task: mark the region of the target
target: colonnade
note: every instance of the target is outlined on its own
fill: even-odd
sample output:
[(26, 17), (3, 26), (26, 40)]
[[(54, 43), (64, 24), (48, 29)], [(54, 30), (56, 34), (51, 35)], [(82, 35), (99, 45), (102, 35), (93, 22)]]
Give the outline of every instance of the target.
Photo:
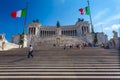
[[(82, 30), (81, 34), (78, 34), (78, 31), (76, 27), (76, 29), (72, 29), (68, 30), (70, 29), (66, 30), (68, 29), (63, 30), (65, 29), (61, 30), (61, 35), (72, 36), (76, 36), (81, 35), (87, 33), (89, 33), (89, 28), (87, 26), (83, 26), (82, 28), (81, 26), (81, 32)], [(40, 37), (47, 37), (57, 35), (57, 34), (56, 30), (41, 30), (39, 31)], [(36, 35), (36, 28), (32, 27), (30, 28), (29, 29), (29, 34)]]
[(47, 37), (52, 36), (56, 34), (55, 31), (51, 31), (41, 30), (40, 33), (40, 37)]
[(71, 36), (77, 36), (77, 30), (64, 30), (63, 32), (62, 30), (62, 35)]
[(84, 26), (82, 28), (82, 34), (89, 33), (89, 28)]
[(36, 32), (36, 28), (32, 27), (33, 28), (29, 28), (29, 34), (35, 35)]

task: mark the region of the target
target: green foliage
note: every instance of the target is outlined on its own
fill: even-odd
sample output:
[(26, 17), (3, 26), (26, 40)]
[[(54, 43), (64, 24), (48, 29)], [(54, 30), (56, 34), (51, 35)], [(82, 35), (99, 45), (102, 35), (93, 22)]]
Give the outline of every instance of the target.
[(95, 33), (94, 30), (94, 26), (93, 25), (91, 26), (92, 32), (90, 32), (94, 34)]
[(20, 34), (19, 44), (22, 45), (24, 41), (23, 42), (25, 33), (23, 32), (24, 33)]
[(93, 33), (95, 34), (94, 37), (94, 43), (97, 44), (98, 43), (97, 34), (98, 33)]
[(20, 34), (19, 45), (22, 45), (23, 43), (23, 36), (24, 35)]
[(61, 27), (60, 26), (60, 24), (58, 20), (56, 24), (57, 28)]

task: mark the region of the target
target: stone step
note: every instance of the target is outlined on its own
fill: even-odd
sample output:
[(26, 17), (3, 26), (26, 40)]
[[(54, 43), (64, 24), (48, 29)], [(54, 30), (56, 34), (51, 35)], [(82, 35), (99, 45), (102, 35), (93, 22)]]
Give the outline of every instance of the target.
[[(21, 63), (11, 64), (10, 63), (9, 66), (14, 66), (12, 65), (17, 66), (24, 66), (22, 67), (29, 66), (35, 66), (48, 67), (119, 67), (120, 65), (118, 64), (71, 64), (73, 63), (69, 64), (65, 64), (61, 63), (62, 64), (58, 63), (51, 63), (53, 64), (49, 63), (40, 63), (42, 64), (36, 63), (32, 63), (31, 65), (28, 61), (28, 63), (23, 63), (19, 64)], [(3, 64), (1, 65), (7, 65), (9, 64)], [(25, 66), (25, 64), (26, 64), (26, 65)]]
[[(67, 63), (69, 64), (72, 63), (78, 64), (76, 63), (83, 64), (98, 64), (96, 63), (101, 64), (119, 64), (119, 62), (117, 61), (112, 60), (106, 61), (108, 60), (98, 61), (92, 61), (88, 62), (85, 60), (80, 60), (76, 61), (68, 60), (64, 61), (66, 60), (55, 60), (57, 61), (53, 60), (45, 60), (41, 61), (32, 61), (30, 62), (43, 63), (51, 63), (55, 62), (56, 64), (56, 62), (60, 63), (64, 63), (62, 64)], [(28, 62), (28, 61), (27, 60), (27, 62)]]
[(82, 50), (76, 49), (71, 49), (67, 48), (66, 50), (63, 50), (63, 48), (47, 48), (43, 47), (45, 48), (39, 48), (34, 50), (33, 55), (34, 53), (34, 58), (32, 58), (28, 59), (27, 56), (28, 52), (27, 49), (22, 49), (14, 51), (8, 51), (0, 53), (0, 80), (35, 80), (33, 79), (38, 80), (120, 80), (120, 66), (119, 61), (120, 57), (119, 57), (117, 52), (102, 49), (94, 48), (87, 48)]
[(66, 80), (73, 79), (73, 80), (76, 79), (102, 79), (100, 80), (105, 79), (111, 80), (111, 79), (115, 80), (119, 79), (118, 80), (120, 79), (120, 68), (118, 67), (113, 67), (115, 68), (109, 67), (110, 68), (104, 67), (97, 67), (99, 68), (93, 67), (74, 67), (76, 68), (72, 67), (15, 67), (11, 66), (13, 67), (0, 67), (0, 80), (3, 79), (3, 80), (8, 79), (48, 79), (46, 80), (53, 79), (68, 79)]
[(94, 80), (92, 79), (97, 80), (95, 79), (100, 80), (120, 80), (120, 76), (91, 76), (87, 75), (89, 76), (0, 76), (0, 79), (3, 80), (9, 80), (7, 79), (12, 80), (14, 80), (12, 79), (17, 80), (15, 79), (20, 80), (18, 79), (22, 80), (20, 79), (25, 80), (29, 80), (27, 79), (31, 80), (35, 80), (33, 79), (37, 80), (41, 80), (39, 79), (46, 80)]
[(119, 65), (118, 67), (108, 67), (110, 66), (106, 67), (47, 67), (33, 66), (23, 66), (9, 65), (0, 65), (0, 69), (35, 69), (33, 68), (38, 69), (120, 69)]
[(43, 75), (41, 76), (46, 75), (72, 75), (70, 76), (75, 75), (77, 75), (75, 74), (80, 75), (97, 75), (95, 76), (100, 75), (112, 75), (110, 76), (116, 75), (120, 75), (120, 72), (34, 72), (36, 71), (30, 72), (25, 72), (21, 71), (23, 72), (2, 72), (1, 71), (0, 76), (13, 75), (20, 75), (18, 76), (23, 75), (32, 75), (30, 74), (35, 75), (39, 75), (39, 76)]
[(120, 69), (4, 69), (6, 70), (0, 69), (0, 72), (35, 72), (33, 71), (38, 72), (120, 72)]
[(0, 66), (0, 71), (12, 71), (10, 72), (15, 71), (38, 71), (36, 72), (41, 71), (54, 71), (52, 72), (57, 71), (61, 71), (59, 72), (65, 71), (69, 71), (67, 72), (72, 71), (78, 71), (76, 72), (83, 71), (104, 71), (102, 72), (107, 71), (119, 71), (120, 69), (119, 65), (118, 67), (37, 67), (33, 66), (35, 67), (29, 66), (21, 66), (23, 67), (17, 66), (12, 66), (8, 65), (10, 66), (5, 65), (1, 66), (3, 65)]

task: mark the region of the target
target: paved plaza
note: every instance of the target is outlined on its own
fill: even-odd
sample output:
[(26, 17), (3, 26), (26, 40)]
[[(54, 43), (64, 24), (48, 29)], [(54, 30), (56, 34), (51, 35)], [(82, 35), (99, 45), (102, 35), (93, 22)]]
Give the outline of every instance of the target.
[(34, 57), (32, 58), (27, 58), (28, 50), (27, 48), (14, 49), (9, 51), (1, 51), (0, 54), (0, 80), (97, 80), (119, 80), (120, 78), (120, 69), (119, 64), (120, 60), (119, 51), (112, 49), (106, 49), (95, 47), (86, 47), (86, 48), (81, 50), (76, 48), (68, 48), (64, 50), (63, 47), (51, 47), (35, 46), (34, 49), (34, 53), (33, 51)]

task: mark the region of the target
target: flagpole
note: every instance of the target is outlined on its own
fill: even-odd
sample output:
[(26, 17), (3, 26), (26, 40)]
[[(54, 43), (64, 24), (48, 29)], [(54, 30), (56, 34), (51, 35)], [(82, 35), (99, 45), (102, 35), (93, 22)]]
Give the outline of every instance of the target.
[(27, 32), (27, 28), (26, 30), (27, 26), (26, 24), (27, 16), (27, 12), (28, 6), (28, 2), (26, 2), (26, 12), (24, 21), (24, 25), (23, 36), (22, 34), (23, 38), (22, 41), (23, 39), (22, 48), (24, 47), (27, 47), (27, 37), (26, 39)]
[(28, 2), (26, 2), (26, 13), (24, 21), (24, 34), (28, 33), (27, 32), (27, 28), (26, 30), (27, 26), (26, 23), (27, 18), (27, 14), (28, 6)]
[(87, 0), (89, 9), (89, 12), (90, 16), (89, 14), (90, 18), (91, 30), (92, 38), (93, 36), (92, 46), (94, 47), (96, 43), (97, 42), (95, 42), (97, 38), (95, 38), (94, 27), (92, 23), (92, 19), (91, 15), (90, 6), (89, 0)]
[(91, 33), (94, 33), (94, 27), (93, 29), (92, 19), (91, 15), (90, 6), (89, 0), (87, 0), (89, 9), (89, 13), (90, 15), (89, 14), (90, 18), (91, 29)]

